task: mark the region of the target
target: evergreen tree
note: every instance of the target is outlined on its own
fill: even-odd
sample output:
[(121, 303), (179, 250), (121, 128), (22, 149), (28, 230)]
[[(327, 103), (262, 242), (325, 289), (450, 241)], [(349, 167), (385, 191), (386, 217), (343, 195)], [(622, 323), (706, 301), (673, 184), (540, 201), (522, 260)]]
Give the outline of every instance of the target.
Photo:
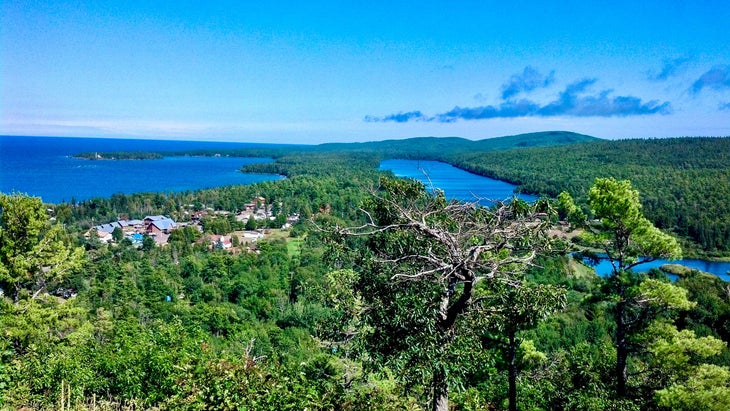
[(653, 226), (643, 215), (638, 191), (633, 188), (628, 180), (618, 181), (612, 178), (598, 178), (588, 193), (588, 203), (594, 215), (600, 222), (588, 226), (591, 240), (604, 251), (612, 266), (612, 272), (607, 281), (604, 291), (613, 305), (613, 313), (616, 326), (615, 333), (616, 363), (615, 367), (616, 393), (619, 398), (627, 396), (627, 366), (629, 356), (635, 349), (631, 338), (653, 321), (651, 311), (663, 308), (689, 309), (691, 305), (686, 296), (686, 291), (668, 283), (662, 283), (656, 280), (647, 280), (642, 283), (642, 277), (632, 271), (636, 265), (658, 258), (681, 258), (681, 249), (676, 240)]

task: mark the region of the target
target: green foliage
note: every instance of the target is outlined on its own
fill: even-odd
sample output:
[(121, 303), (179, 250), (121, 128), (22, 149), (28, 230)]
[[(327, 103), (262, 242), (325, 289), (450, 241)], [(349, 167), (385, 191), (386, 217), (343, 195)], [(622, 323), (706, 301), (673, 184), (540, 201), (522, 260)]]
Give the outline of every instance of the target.
[(662, 322), (657, 322), (651, 326), (647, 333), (654, 336), (649, 346), (649, 351), (662, 366), (678, 369), (689, 367), (693, 362), (713, 356), (717, 355), (726, 347), (727, 343), (711, 336), (701, 337), (697, 337), (693, 331), (689, 330), (678, 330), (672, 325)]
[[(56, 239), (59, 247), (73, 253), (91, 222), (164, 213), (181, 222), (191, 209), (240, 210), (255, 197), (264, 196), (280, 219), (297, 212), (303, 218), (292, 231), (297, 239), (258, 242), (258, 253), (233, 254), (195, 244), (200, 234), (193, 226), (173, 231), (166, 246), (137, 249), (127, 243), (93, 244), (75, 269), (54, 275), (45, 259), (46, 291), (60, 290), (59, 297), (39, 292), (37, 278), (23, 277), (15, 304), (9, 274), (1, 282), (6, 295), (0, 299), (0, 409), (58, 409), (61, 400), (75, 409), (191, 409), (290, 409), (397, 410), (424, 409), (440, 379), (448, 383), (452, 407), (479, 410), (509, 408), (509, 333), (515, 334), (516, 408), (580, 410), (697, 409), (727, 409), (729, 355), (725, 342), (730, 335), (730, 310), (726, 282), (690, 272), (674, 284), (655, 273), (640, 276), (625, 270), (606, 282), (569, 257), (540, 256), (528, 270), (521, 263), (535, 244), (546, 244), (543, 231), (555, 219), (548, 205), (518, 202), (491, 209), (461, 206), (427, 193), (419, 182), (378, 179), (377, 165), (388, 149), (410, 144), (393, 141), (380, 147), (368, 144), (366, 152), (322, 146), (309, 152), (277, 151), (277, 163), (251, 166), (285, 173), (286, 180), (184, 193), (119, 195), (71, 204), (43, 206), (40, 200), (17, 196), (18, 211), (0, 215), (26, 215), (29, 231), (2, 231), (4, 244), (19, 248), (19, 233), (39, 231), (29, 242)], [(606, 200), (605, 216), (618, 215), (618, 220), (585, 224), (580, 168), (574, 175), (578, 190), (563, 186), (579, 200), (578, 206), (567, 193), (557, 200), (557, 213), (593, 233), (585, 239), (617, 252), (615, 231), (630, 227), (624, 268), (640, 253), (672, 254), (672, 242), (635, 214), (654, 210), (653, 200), (639, 204), (631, 186), (621, 181), (605, 181), (602, 195), (628, 199), (623, 209)], [(624, 302), (627, 323), (629, 396), (622, 399), (615, 395), (617, 304)], [(450, 256), (441, 262), (464, 261), (462, 251), (485, 245), (493, 247), (476, 258), (475, 286), (469, 291), (469, 280), (447, 280), (449, 269), (468, 279), (457, 263), (430, 274), (429, 257)], [(492, 149), (513, 147), (520, 138), (471, 144), (454, 140), (428, 149), (428, 139), (411, 141), (424, 147), (423, 155), (455, 156), (462, 147)], [(501, 218), (510, 222), (501, 231), (522, 223), (539, 224), (541, 229), (491, 237), (489, 227)], [(470, 296), (468, 308), (444, 322), (444, 296), (448, 296), (447, 310), (460, 304), (461, 296)], [(388, 230), (344, 237), (342, 227), (383, 228)], [(426, 230), (412, 230), (417, 223), (453, 238), (453, 242), (439, 242)], [(51, 222), (45, 208), (69, 229), (71, 236)], [(569, 135), (547, 135), (553, 143)], [(406, 217), (405, 205), (419, 218)], [(230, 218), (219, 218), (221, 224), (234, 224)], [(538, 145), (545, 134), (528, 141)], [(410, 276), (421, 273), (426, 282)], [(489, 268), (502, 261), (501, 270)]]
[(477, 295), (482, 298), (482, 304), (489, 308), (487, 322), (489, 328), (505, 335), (513, 335), (517, 332), (535, 327), (541, 320), (564, 307), (566, 303), (566, 293), (564, 289), (550, 285), (542, 284), (534, 284), (523, 280), (523, 282), (506, 284), (497, 282), (492, 290), (488, 290), (484, 296)]
[(649, 350), (654, 357), (653, 360), (663, 368), (671, 371), (668, 377), (667, 387), (656, 391), (659, 405), (675, 410), (688, 410), (692, 409), (715, 410), (727, 409), (730, 404), (730, 367), (700, 363), (709, 357), (718, 355), (728, 344), (714, 337), (696, 337), (694, 332), (687, 330), (680, 331), (670, 325), (663, 323), (658, 323), (650, 330), (656, 337), (649, 346)]
[(674, 285), (668, 282), (650, 278), (641, 282), (638, 288), (639, 297), (642, 303), (651, 304), (664, 307), (668, 309), (673, 309), (685, 311), (695, 307), (696, 303), (692, 302), (687, 298), (688, 294), (687, 290)]
[(643, 194), (642, 204), (646, 216), (657, 227), (691, 239), (694, 245), (709, 253), (718, 251), (726, 254), (730, 247), (730, 188), (730, 177), (726, 171), (730, 166), (726, 153), (730, 151), (730, 138), (675, 138), (637, 140), (597, 141), (542, 148), (532, 148), (495, 152), (472, 152), (453, 154), (446, 161), (468, 171), (518, 184), (522, 191), (556, 197), (561, 191), (567, 191), (581, 203), (585, 200), (585, 194), (598, 177), (611, 177), (618, 179), (630, 179)]
[(256, 220), (255, 220), (253, 216), (250, 216), (247, 221), (245, 225), (245, 229), (250, 231), (252, 230), (256, 230), (257, 226)]
[(58, 224), (51, 224), (41, 199), (20, 194), (5, 195), (0, 193), (0, 284), (4, 290), (12, 290), (14, 301), (18, 301), (21, 290), (27, 290), (33, 299), (74, 270), (79, 269), (83, 256), (83, 248), (71, 246), (62, 227)]
[[(477, 361), (465, 361), (473, 355), (480, 357), (474, 350), (480, 346), (482, 320), (478, 314), (497, 316), (498, 310), (503, 310), (509, 330), (503, 330), (513, 341), (516, 330), (531, 325), (553, 308), (542, 308), (554, 299), (560, 299), (550, 286), (540, 285), (522, 293), (522, 284), (517, 285), (516, 273), (533, 259), (542, 246), (547, 245), (545, 234), (547, 224), (535, 215), (546, 208), (543, 203), (529, 204), (516, 200), (489, 208), (447, 201), (441, 192), (430, 195), (418, 181), (381, 179), (380, 190), (364, 205), (369, 224), (344, 232), (350, 236), (342, 239), (356, 254), (355, 266), (359, 268), (359, 279), (356, 288), (368, 308), (363, 313), (362, 319), (365, 326), (359, 340), (376, 365), (388, 365), (398, 372), (406, 385), (430, 387), (433, 407), (440, 409), (447, 406), (449, 385), (459, 386)], [(513, 302), (497, 301), (508, 294), (525, 303), (520, 311), (515, 311)], [(484, 283), (491, 299), (476, 293), (474, 287)], [(333, 235), (338, 236), (342, 231), (334, 228)], [(365, 248), (359, 241), (365, 237)], [(494, 324), (503, 324), (498, 318)]]
[(112, 232), (112, 237), (114, 241), (118, 243), (119, 242), (124, 238), (124, 234), (122, 229), (119, 227), (115, 227), (113, 231)]
[(575, 204), (573, 199), (568, 192), (564, 191), (557, 196), (559, 218), (567, 221), (574, 227), (581, 227), (585, 225), (586, 217), (585, 213)]
[(703, 364), (698, 366), (694, 374), (685, 382), (657, 391), (658, 405), (673, 410), (699, 410), (718, 411), (730, 409), (730, 369), (709, 364)]
[(629, 180), (618, 181), (612, 178), (598, 178), (589, 192), (588, 203), (596, 218), (600, 218), (600, 224), (594, 234), (595, 239), (600, 242), (600, 246), (616, 264), (614, 268), (616, 273), (630, 268), (637, 264), (639, 258), (681, 258), (681, 249), (675, 238), (663, 233), (651, 224), (643, 215), (638, 191), (633, 189)]

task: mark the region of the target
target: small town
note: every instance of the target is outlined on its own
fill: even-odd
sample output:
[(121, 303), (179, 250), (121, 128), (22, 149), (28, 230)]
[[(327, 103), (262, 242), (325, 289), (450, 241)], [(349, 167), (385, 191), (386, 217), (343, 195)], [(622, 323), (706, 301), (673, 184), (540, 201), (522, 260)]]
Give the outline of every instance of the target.
[[(185, 211), (185, 215), (190, 217), (187, 221), (177, 221), (165, 215), (152, 215), (146, 216), (142, 219), (123, 219), (94, 226), (84, 234), (87, 239), (95, 237), (102, 243), (108, 244), (117, 243), (127, 239), (134, 247), (141, 247), (146, 236), (152, 238), (156, 246), (163, 247), (167, 245), (171, 233), (175, 230), (192, 227), (203, 235), (197, 240), (197, 244), (207, 244), (209, 248), (226, 250), (235, 253), (243, 251), (252, 252), (258, 251), (254, 243), (271, 233), (272, 229), (286, 230), (299, 220), (299, 213), (288, 215), (282, 225), (271, 227), (277, 220), (277, 216), (273, 215), (271, 206), (267, 205), (264, 197), (256, 197), (251, 202), (246, 204), (245, 209), (234, 213), (224, 210), (214, 210), (210, 208), (192, 211)], [(206, 229), (205, 223), (218, 219), (232, 219), (231, 215), (242, 229), (222, 234), (216, 234)]]

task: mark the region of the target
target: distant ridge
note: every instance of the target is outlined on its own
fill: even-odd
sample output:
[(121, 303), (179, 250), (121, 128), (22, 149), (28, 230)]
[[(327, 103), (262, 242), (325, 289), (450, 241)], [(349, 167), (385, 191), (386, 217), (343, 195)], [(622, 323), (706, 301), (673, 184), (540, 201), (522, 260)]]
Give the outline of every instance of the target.
[(327, 143), (316, 146), (316, 150), (327, 151), (361, 151), (377, 153), (386, 157), (439, 159), (455, 153), (476, 151), (483, 152), (512, 149), (517, 148), (557, 146), (585, 142), (603, 141), (599, 138), (567, 131), (546, 131), (491, 138), (479, 140), (471, 140), (459, 137), (417, 137), (399, 140), (388, 140), (358, 143)]

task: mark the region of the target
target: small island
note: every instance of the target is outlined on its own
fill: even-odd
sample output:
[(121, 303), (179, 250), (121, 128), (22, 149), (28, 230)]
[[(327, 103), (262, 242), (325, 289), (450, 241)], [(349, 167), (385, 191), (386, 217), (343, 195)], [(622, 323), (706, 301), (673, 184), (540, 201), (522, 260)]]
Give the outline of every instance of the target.
[(661, 271), (667, 274), (674, 275), (681, 278), (696, 273), (703, 276), (710, 278), (717, 278), (715, 275), (699, 270), (688, 267), (678, 264), (663, 264), (660, 268)]
[(126, 152), (128, 151), (121, 151), (117, 152), (86, 152), (75, 155), (74, 158), (90, 160), (158, 160), (164, 157), (161, 153), (154, 152), (134, 151)]

